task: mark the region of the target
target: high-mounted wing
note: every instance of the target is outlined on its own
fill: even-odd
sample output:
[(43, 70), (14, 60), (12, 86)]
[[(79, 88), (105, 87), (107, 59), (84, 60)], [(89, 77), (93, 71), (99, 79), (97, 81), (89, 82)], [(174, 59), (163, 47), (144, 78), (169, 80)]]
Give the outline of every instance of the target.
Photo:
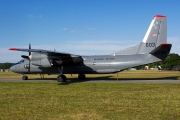
[(53, 55), (51, 54), (55, 55), (53, 54), (67, 55), (73, 55), (68, 53), (63, 53), (59, 52), (46, 50), (38, 49), (29, 49), (15, 48), (10, 48), (9, 50), (19, 51), (28, 52), (35, 52), (47, 54), (50, 55), (48, 54)]
[[(33, 54), (29, 56), (22, 55), (22, 57), (28, 59), (33, 63), (33, 61), (35, 61), (34, 63), (38, 61), (38, 60), (47, 59), (48, 59), (51, 64), (54, 65), (65, 65), (74, 64), (78, 64), (83, 62), (83, 60), (81, 56), (67, 53), (53, 51), (38, 49), (29, 49), (15, 48), (11, 48), (8, 50), (18, 51), (29, 52), (33, 52)], [(37, 65), (39, 65), (38, 63)]]

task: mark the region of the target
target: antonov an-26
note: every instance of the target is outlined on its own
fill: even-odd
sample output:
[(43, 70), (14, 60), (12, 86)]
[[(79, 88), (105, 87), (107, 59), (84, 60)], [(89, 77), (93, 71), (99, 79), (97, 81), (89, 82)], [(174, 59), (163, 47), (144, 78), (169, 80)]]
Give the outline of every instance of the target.
[(112, 73), (116, 73), (121, 71), (125, 69), (146, 64), (160, 61), (165, 60), (169, 53), (172, 45), (167, 43), (167, 20), (166, 16), (160, 15), (155, 15), (141, 43), (132, 47), (113, 53), (109, 55), (103, 55), (85, 56), (77, 55), (66, 53), (46, 50), (36, 49), (31, 49), (31, 47), (29, 44), (29, 49), (15, 48), (10, 48), (10, 50), (17, 51), (29, 52), (29, 56), (22, 55), (22, 60), (15, 64), (10, 68), (11, 71), (22, 74), (22, 79), (27, 81), (28, 77), (24, 74), (58, 74), (57, 79), (58, 82), (66, 82), (66, 76), (63, 74), (79, 74), (78, 79), (85, 79), (85, 74), (95, 74)]

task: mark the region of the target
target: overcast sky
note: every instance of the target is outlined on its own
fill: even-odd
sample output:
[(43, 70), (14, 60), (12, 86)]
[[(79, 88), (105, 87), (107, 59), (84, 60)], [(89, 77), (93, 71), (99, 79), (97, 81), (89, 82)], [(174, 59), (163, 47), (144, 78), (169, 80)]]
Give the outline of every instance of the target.
[(168, 22), (168, 42), (173, 44), (171, 52), (180, 54), (180, 0), (174, 0), (169, 1), (161, 0), (149, 0), (151, 1), (143, 0), (0, 0), (0, 62), (16, 62), (20, 60), (22, 54), (26, 55), (29, 53), (7, 50), (12, 47), (27, 48), (29, 43), (31, 42), (32, 48), (52, 50), (56, 49), (56, 51), (83, 55), (90, 55), (109, 54), (136, 44), (139, 44), (142, 40), (148, 28), (151, 21), (155, 15), (159, 14), (167, 16)]

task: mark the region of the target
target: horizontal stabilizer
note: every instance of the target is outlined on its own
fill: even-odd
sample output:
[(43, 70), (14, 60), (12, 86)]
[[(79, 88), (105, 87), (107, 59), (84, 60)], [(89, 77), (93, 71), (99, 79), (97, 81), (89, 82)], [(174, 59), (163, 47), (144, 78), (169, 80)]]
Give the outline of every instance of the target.
[(168, 55), (170, 51), (172, 45), (170, 44), (162, 44), (160, 45), (156, 48), (150, 52), (150, 54), (157, 55)]

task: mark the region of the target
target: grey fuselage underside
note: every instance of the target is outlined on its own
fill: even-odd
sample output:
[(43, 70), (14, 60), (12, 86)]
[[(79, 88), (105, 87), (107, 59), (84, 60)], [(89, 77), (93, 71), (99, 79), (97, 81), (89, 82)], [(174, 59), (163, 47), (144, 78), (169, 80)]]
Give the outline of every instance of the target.
[[(110, 73), (114, 73), (119, 72), (125, 69), (141, 65), (150, 63), (155, 62), (161, 61), (167, 57), (168, 56), (162, 56), (161, 54), (161, 58), (153, 56), (154, 55), (148, 54), (135, 54), (133, 55), (114, 55), (116, 56), (110, 55), (86, 56), (82, 56), (83, 59), (83, 63), (79, 64), (69, 65), (63, 66), (63, 74), (97, 74)], [(36, 66), (31, 64), (30, 67), (30, 71), (29, 73), (27, 68), (26, 70), (23, 66), (30, 63), (29, 62), (28, 60), (25, 60), (24, 65), (18, 66), (18, 64), (17, 63), (16, 67), (19, 67), (18, 71), (14, 71), (18, 73), (29, 74), (59, 74), (61, 69), (61, 67), (48, 67)]]

